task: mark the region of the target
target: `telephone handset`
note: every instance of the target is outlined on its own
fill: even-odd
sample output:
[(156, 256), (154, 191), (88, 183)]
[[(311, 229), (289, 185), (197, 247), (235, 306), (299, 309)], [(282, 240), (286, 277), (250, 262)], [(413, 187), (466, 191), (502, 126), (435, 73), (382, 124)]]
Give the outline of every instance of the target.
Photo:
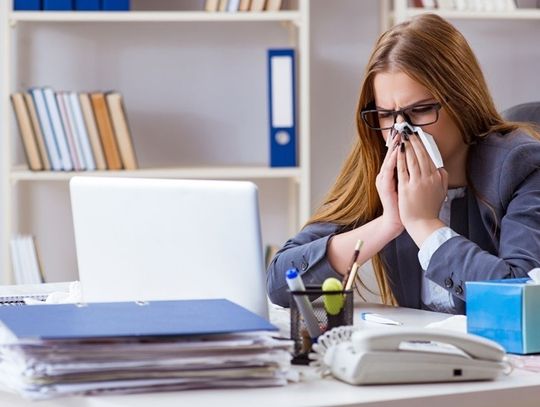
[[(349, 335), (343, 335), (347, 340), (337, 341), (323, 350), (324, 338), (320, 346), (314, 348), (319, 354), (320, 363), (337, 378), (351, 384), (411, 383), (480, 380), (493, 380), (502, 372), (509, 369), (510, 365), (506, 361), (504, 349), (495, 342), (475, 335), (425, 328), (401, 328), (392, 328), (351, 331)], [(333, 341), (327, 339), (326, 345)]]

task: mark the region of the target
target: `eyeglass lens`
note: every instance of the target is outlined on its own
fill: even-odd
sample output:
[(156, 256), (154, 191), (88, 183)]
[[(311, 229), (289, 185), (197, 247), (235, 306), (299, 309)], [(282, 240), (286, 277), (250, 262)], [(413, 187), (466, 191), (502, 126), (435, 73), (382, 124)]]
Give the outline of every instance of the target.
[(413, 106), (405, 109), (395, 111), (387, 110), (367, 110), (362, 112), (362, 118), (370, 127), (378, 129), (388, 129), (392, 128), (398, 117), (400, 115), (412, 125), (420, 126), (435, 123), (438, 119), (438, 115), (440, 104), (436, 103), (437, 104), (425, 104)]

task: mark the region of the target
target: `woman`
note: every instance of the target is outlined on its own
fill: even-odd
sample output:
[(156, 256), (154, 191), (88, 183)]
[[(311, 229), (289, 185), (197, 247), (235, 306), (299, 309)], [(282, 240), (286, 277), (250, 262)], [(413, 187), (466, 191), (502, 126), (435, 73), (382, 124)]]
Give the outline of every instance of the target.
[[(466, 40), (451, 24), (436, 15), (424, 14), (392, 28), (380, 37), (368, 63), (358, 103), (357, 131), (359, 136), (336, 181), (322, 205), (299, 234), (286, 242), (270, 264), (267, 279), (268, 294), (273, 302), (287, 307), (289, 300), (284, 272), (293, 265), (300, 269), (305, 284), (319, 284), (328, 277), (343, 278), (358, 239), (364, 242), (358, 259), (361, 264), (371, 258), (384, 303), (458, 314), (465, 311), (465, 281), (525, 277), (529, 270), (540, 265), (540, 138), (530, 126), (504, 121), (496, 110), (478, 63)], [(437, 169), (417, 134), (409, 137), (394, 134), (393, 126), (405, 121), (433, 136), (443, 159), (444, 168)]]

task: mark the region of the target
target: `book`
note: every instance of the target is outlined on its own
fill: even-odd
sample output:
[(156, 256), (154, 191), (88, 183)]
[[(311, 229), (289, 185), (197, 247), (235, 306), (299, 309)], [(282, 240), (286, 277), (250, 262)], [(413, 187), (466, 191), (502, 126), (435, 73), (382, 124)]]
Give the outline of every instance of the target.
[(101, 140), (108, 169), (113, 170), (118, 170), (122, 169), (122, 164), (121, 159), (108, 110), (104, 93), (100, 92), (96, 92), (89, 94)]
[(264, 10), (266, 1), (264, 0), (251, 0), (250, 9), (250, 11), (255, 12), (260, 12)]
[(106, 170), (107, 166), (95, 118), (89, 94), (87, 93), (79, 93), (79, 99), (80, 105), (89, 140), (91, 145), (96, 168), (98, 170)]
[(43, 275), (38, 258), (34, 237), (27, 235), (17, 235), (11, 239), (10, 245), (15, 281), (18, 284), (35, 284), (43, 282)]
[(206, 0), (205, 5), (205, 11), (210, 12), (214, 12), (218, 11), (219, 1), (220, 0)]
[(281, 9), (282, 1), (283, 0), (267, 0), (266, 3), (265, 9), (268, 11), (278, 11)]
[(56, 92), (55, 96), (57, 101), (60, 116), (63, 126), (65, 133), (70, 155), (73, 163), (74, 170), (79, 171), (84, 169), (79, 144), (78, 146), (78, 141), (74, 133), (71, 122), (68, 116), (67, 109), (64, 98), (64, 92)]
[(51, 170), (51, 166), (48, 152), (46, 146), (43, 134), (39, 120), (36, 110), (34, 101), (32, 97), (28, 92), (23, 94), (26, 104), (34, 132), (35, 137), (39, 151), (43, 166), (43, 169), (47, 171)]
[(218, 9), (218, 11), (223, 12), (227, 11), (228, 5), (229, 0), (219, 0)]
[(42, 89), (38, 88), (31, 88), (29, 91), (33, 98), (40, 124), (49, 156), (52, 170), (58, 171), (62, 169), (62, 164), (59, 150), (54, 133), (48, 112), (47, 106)]
[(109, 11), (129, 11), (130, 9), (130, 0), (101, 0), (101, 6), (102, 10)]
[(93, 171), (97, 168), (96, 167), (89, 138), (82, 114), (79, 98), (76, 92), (66, 92), (66, 103), (68, 106), (68, 110), (71, 114), (73, 120), (73, 124), (80, 143), (82, 154), (84, 161), (86, 170)]
[(138, 168), (137, 161), (131, 135), (128, 124), (122, 96), (119, 92), (111, 92), (106, 94), (107, 103), (117, 143), (124, 169), (129, 170), (133, 170)]
[(75, 10), (82, 11), (99, 11), (101, 7), (100, 6), (100, 0), (74, 0), (74, 6)]
[(229, 12), (235, 12), (239, 11), (239, 0), (230, 0), (228, 1), (227, 10)]
[(73, 162), (70, 153), (66, 136), (60, 114), (58, 105), (53, 90), (47, 87), (42, 89), (50, 121), (60, 156), (63, 171), (73, 171)]
[(250, 11), (249, 10), (250, 8), (250, 4), (251, 0), (240, 0), (239, 6), (238, 10), (242, 12)]
[(19, 132), (23, 145), (29, 168), (34, 171), (38, 171), (43, 169), (43, 164), (40, 155), (29, 112), (23, 95), (22, 93), (15, 93), (11, 95), (11, 100), (19, 128)]

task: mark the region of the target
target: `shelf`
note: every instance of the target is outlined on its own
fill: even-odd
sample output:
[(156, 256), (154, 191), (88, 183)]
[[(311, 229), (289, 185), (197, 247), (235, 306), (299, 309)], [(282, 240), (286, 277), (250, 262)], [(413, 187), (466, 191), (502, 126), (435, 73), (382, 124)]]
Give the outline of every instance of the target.
[(407, 8), (406, 13), (407, 17), (411, 17), (422, 14), (429, 13), (433, 13), (448, 19), (494, 19), (517, 20), (523, 20), (527, 19), (531, 20), (540, 19), (540, 9), (520, 9), (505, 11), (470, 11), (448, 10), (435, 9), (415, 8)]
[(9, 18), (12, 24), (19, 22), (262, 22), (281, 22), (286, 21), (293, 22), (297, 22), (301, 21), (301, 12), (294, 10), (292, 11), (266, 12), (216, 12), (194, 11), (141, 11), (119, 12), (45, 12), (41, 11), (33, 12), (11, 12)]
[(68, 181), (75, 176), (131, 177), (154, 178), (177, 178), (200, 179), (290, 179), (299, 180), (301, 175), (301, 168), (293, 167), (280, 168), (258, 167), (177, 167), (173, 168), (158, 168), (131, 170), (111, 171), (80, 171), (76, 172), (50, 171), (31, 171), (24, 168), (13, 169), (10, 176), (11, 182), (26, 181)]

